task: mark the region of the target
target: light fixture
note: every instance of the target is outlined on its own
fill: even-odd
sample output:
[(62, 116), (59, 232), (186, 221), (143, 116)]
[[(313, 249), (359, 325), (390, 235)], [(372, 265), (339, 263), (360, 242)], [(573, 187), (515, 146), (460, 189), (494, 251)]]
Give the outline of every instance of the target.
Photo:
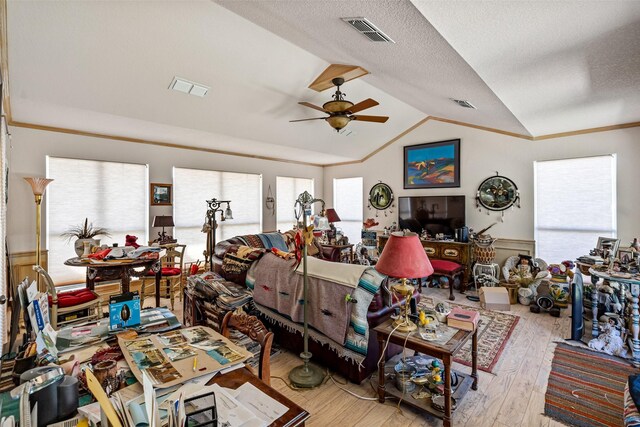
[[(35, 265), (42, 267), (40, 258), (41, 256), (41, 204), (47, 185), (54, 180), (50, 179), (38, 177), (24, 177), (25, 181), (30, 184), (34, 196), (36, 207), (36, 244)], [(38, 274), (36, 279), (37, 283), (37, 289), (41, 292), (45, 292), (46, 288), (40, 288), (40, 275)]]
[(336, 131), (340, 131), (343, 128), (349, 124), (352, 119), (349, 116), (345, 115), (335, 115), (333, 116), (327, 117), (325, 120), (329, 123), (332, 128), (336, 129)]
[(405, 302), (402, 308), (402, 314), (394, 321), (393, 326), (400, 332), (411, 332), (417, 328), (416, 324), (410, 321), (408, 316), (410, 305), (410, 301), (415, 288), (406, 279), (417, 279), (430, 276), (434, 270), (416, 233), (393, 232), (390, 237), (375, 267), (377, 271), (388, 276), (401, 279), (401, 283), (391, 286), (392, 291), (405, 298)]
[(329, 209), (326, 209), (326, 216), (328, 221), (330, 225), (330, 233), (328, 233), (328, 238), (330, 242), (331, 243), (336, 237), (336, 229), (334, 225), (335, 222), (340, 222), (341, 220), (335, 209), (331, 208), (327, 208)]
[[(227, 219), (233, 219), (232, 212), (230, 206), (230, 201), (218, 200), (214, 198), (206, 201), (208, 208), (206, 214), (205, 223), (202, 230), (203, 232), (207, 233), (207, 238), (205, 256), (209, 261), (209, 269), (213, 272), (213, 260), (214, 250), (216, 243), (216, 227), (217, 229), (216, 213), (221, 211), (221, 216), (220, 221), (224, 221)], [(226, 209), (223, 211), (222, 205), (226, 203)]]
[[(315, 387), (321, 384), (324, 378), (324, 374), (320, 368), (309, 363), (312, 356), (308, 348), (309, 333), (308, 326), (308, 281), (307, 258), (308, 254), (306, 241), (303, 237), (303, 302), (303, 352), (299, 355), (303, 360), (303, 364), (292, 369), (289, 373), (289, 379), (296, 387), (309, 388)], [(307, 218), (310, 217), (312, 205), (317, 202), (322, 203), (322, 214), (314, 217), (314, 227), (316, 220), (321, 230), (328, 229), (328, 222), (326, 217), (324, 217), (325, 207), (325, 202), (321, 199), (315, 198), (305, 190), (297, 199), (294, 206), (297, 221), (302, 217), (303, 235), (307, 230)]]
[(158, 243), (168, 243), (173, 240), (171, 236), (167, 236), (165, 232), (165, 227), (173, 227), (175, 226), (173, 218), (171, 215), (159, 215), (154, 217), (153, 227), (162, 227), (162, 233), (158, 232)]

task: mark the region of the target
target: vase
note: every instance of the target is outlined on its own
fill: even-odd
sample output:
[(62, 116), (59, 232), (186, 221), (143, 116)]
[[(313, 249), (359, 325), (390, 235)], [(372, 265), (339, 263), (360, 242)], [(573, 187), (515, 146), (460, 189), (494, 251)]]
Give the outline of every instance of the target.
[(476, 237), (473, 248), (474, 252), (474, 256), (477, 263), (482, 264), (492, 264), (494, 259), (496, 255), (496, 251), (494, 243), (497, 239), (493, 239), (488, 235), (481, 235)]
[(90, 238), (88, 239), (77, 239), (74, 243), (74, 249), (78, 257), (82, 257), (84, 253), (84, 242), (88, 242), (90, 244), (90, 248), (94, 246), (100, 246), (100, 239), (96, 239)]

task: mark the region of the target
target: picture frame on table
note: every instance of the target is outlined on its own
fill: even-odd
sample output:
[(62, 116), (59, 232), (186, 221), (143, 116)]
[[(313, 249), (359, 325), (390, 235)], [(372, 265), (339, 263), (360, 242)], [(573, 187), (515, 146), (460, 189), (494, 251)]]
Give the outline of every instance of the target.
[(607, 258), (604, 254), (605, 246), (609, 246), (608, 254), (605, 255), (616, 257), (617, 255), (618, 249), (620, 245), (620, 239), (611, 237), (598, 237), (597, 245), (597, 249), (603, 258)]
[(153, 206), (172, 206), (172, 184), (152, 183), (150, 185), (150, 204)]
[(419, 144), (404, 147), (404, 160), (403, 175), (404, 189), (441, 188), (451, 188), (460, 187), (460, 139), (453, 139), (449, 140)]
[(617, 257), (623, 265), (628, 264), (634, 260), (635, 253), (635, 249), (631, 247), (622, 247), (622, 246), (618, 248)]

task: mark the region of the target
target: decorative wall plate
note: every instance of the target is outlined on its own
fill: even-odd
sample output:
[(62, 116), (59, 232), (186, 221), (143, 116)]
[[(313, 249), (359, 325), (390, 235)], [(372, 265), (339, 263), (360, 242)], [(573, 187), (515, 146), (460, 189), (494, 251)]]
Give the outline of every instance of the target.
[(371, 189), (369, 193), (369, 202), (370, 206), (378, 210), (384, 210), (390, 207), (393, 202), (394, 198), (393, 193), (389, 185), (381, 182), (374, 185)]
[(497, 175), (486, 179), (481, 183), (477, 191), (476, 198), (477, 204), (491, 211), (502, 211), (507, 209), (519, 202), (519, 192), (515, 183), (510, 179), (503, 176)]

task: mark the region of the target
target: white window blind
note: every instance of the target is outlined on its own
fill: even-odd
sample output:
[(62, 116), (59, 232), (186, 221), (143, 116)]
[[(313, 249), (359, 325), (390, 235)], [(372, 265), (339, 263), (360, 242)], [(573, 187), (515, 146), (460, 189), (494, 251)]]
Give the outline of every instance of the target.
[(186, 260), (204, 259), (203, 253), (206, 245), (206, 234), (201, 232), (205, 220), (207, 207), (206, 201), (215, 198), (219, 200), (230, 200), (233, 219), (220, 222), (220, 213), (215, 214), (218, 225), (216, 232), (216, 242), (240, 235), (260, 233), (262, 229), (261, 175), (253, 174), (225, 172), (180, 168), (174, 168), (174, 222), (176, 227), (174, 237), (182, 244), (186, 244)]
[(348, 238), (350, 243), (357, 243), (361, 241), (361, 234), (363, 219), (363, 177), (350, 178), (334, 179), (334, 201), (333, 206), (341, 220), (341, 221), (335, 224), (336, 228), (341, 229)]
[(139, 244), (146, 244), (148, 237), (148, 180), (147, 165), (48, 157), (48, 177), (55, 180), (48, 186), (45, 198), (47, 202), (47, 234), (49, 254), (49, 272), (56, 283), (65, 283), (85, 280), (85, 269), (75, 267), (68, 267), (63, 264), (66, 259), (76, 256), (74, 249), (75, 237), (69, 242), (59, 235), (70, 227), (83, 224), (86, 217), (94, 226), (106, 228), (112, 237), (98, 236), (102, 243), (117, 243), (124, 246), (126, 234), (137, 235)]
[(276, 213), (277, 229), (283, 232), (292, 229), (296, 221), (294, 210), (294, 204), (300, 194), (306, 191), (313, 195), (314, 193), (314, 180), (305, 178), (282, 177), (278, 176), (276, 179)]
[(535, 162), (534, 166), (535, 180), (535, 235), (537, 256), (550, 263), (556, 263), (565, 260), (574, 260), (596, 246), (598, 236), (615, 237), (617, 233), (616, 222), (616, 155), (603, 156)]

